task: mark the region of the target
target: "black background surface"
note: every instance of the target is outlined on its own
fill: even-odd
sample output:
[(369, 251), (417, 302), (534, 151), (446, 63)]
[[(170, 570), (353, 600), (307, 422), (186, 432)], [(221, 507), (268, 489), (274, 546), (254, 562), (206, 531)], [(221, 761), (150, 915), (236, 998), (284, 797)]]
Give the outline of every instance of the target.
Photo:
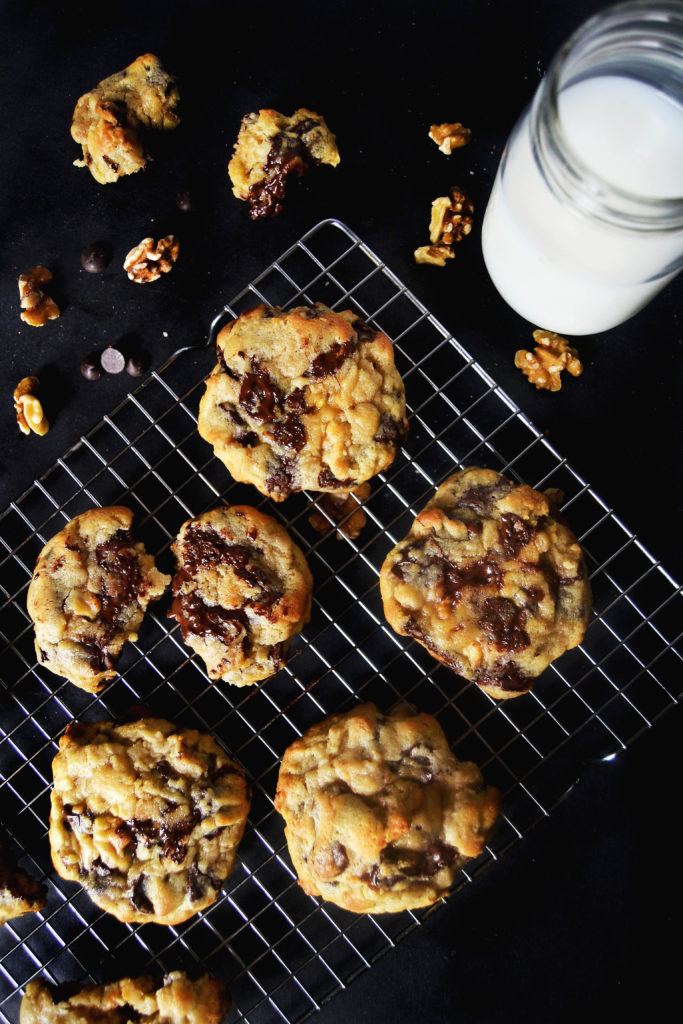
[[(287, 247), (323, 217), (337, 217), (352, 227), (468, 349), (670, 572), (680, 580), (681, 296), (680, 278), (628, 324), (601, 335), (576, 340), (586, 370), (556, 394), (535, 391), (513, 366), (514, 351), (529, 344), (532, 327), (505, 306), (485, 273), (478, 230), (505, 139), (565, 36), (604, 3), (462, 0), (458, 3), (219, 3), (124, 3), (103, 7), (1, 0), (0, 5), (0, 429), (0, 506), (22, 491), (138, 382), (124, 374), (87, 383), (77, 369), (89, 351), (132, 335), (157, 367), (177, 348), (203, 340), (215, 311)], [(681, 716), (677, 709), (617, 761), (590, 770), (557, 811), (494, 866), (318, 1014), (317, 1021), (556, 1021), (663, 1005), (676, 988), (675, 950), (666, 933), (681, 917), (680, 884), (672, 842)], [(103, 78), (150, 50), (180, 79), (182, 126), (152, 146), (156, 158), (143, 173), (104, 187), (71, 163), (80, 153), (68, 132), (76, 99)], [(338, 139), (342, 160), (338, 169), (321, 168), (291, 188), (282, 217), (255, 224), (232, 194), (226, 168), (242, 114), (265, 105), (289, 113), (301, 105), (322, 112)], [(425, 240), (431, 200), (457, 183), (474, 198), (478, 224), (446, 269), (415, 266), (411, 252)], [(182, 255), (174, 271), (148, 288), (133, 285), (120, 268), (125, 255), (142, 237), (173, 232), (181, 238)], [(51, 268), (62, 316), (39, 331), (19, 321), (17, 276), (39, 262)], [(18, 434), (10, 392), (30, 372), (42, 378), (52, 428), (45, 438)], [(471, 145), (446, 159), (426, 135), (429, 124), (458, 119), (474, 131)], [(108, 240), (115, 254), (104, 275), (83, 273), (78, 254), (96, 238)], [(176, 193), (190, 189), (196, 204), (190, 215), (176, 210)]]

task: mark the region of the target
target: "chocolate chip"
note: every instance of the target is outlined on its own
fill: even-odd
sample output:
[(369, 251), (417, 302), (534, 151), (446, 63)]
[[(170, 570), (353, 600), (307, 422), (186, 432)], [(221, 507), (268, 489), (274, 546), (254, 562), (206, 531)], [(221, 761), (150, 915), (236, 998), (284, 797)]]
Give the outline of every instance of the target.
[(100, 360), (100, 353), (92, 353), (83, 360), (80, 366), (80, 373), (88, 380), (93, 381), (102, 377), (103, 371)]
[(356, 349), (356, 342), (352, 339), (343, 343), (335, 342), (330, 349), (315, 357), (308, 369), (304, 373), (304, 377), (318, 379), (335, 373)]
[(80, 256), (82, 268), (87, 272), (93, 274), (101, 273), (106, 267), (110, 261), (111, 257), (111, 252), (110, 248), (106, 243), (96, 242), (84, 249)]
[(125, 369), (128, 374), (132, 376), (139, 376), (143, 374), (147, 367), (147, 363), (144, 357), (141, 353), (131, 353), (128, 357), (125, 364)]
[(176, 204), (179, 210), (183, 212), (191, 212), (193, 209), (193, 203), (191, 195), (189, 191), (183, 191), (178, 194), (176, 198)]
[(121, 351), (112, 346), (108, 346), (103, 351), (101, 355), (100, 360), (102, 367), (107, 373), (116, 374), (120, 373), (124, 370), (126, 363), (126, 359)]
[(486, 634), (489, 641), (495, 645), (498, 650), (516, 652), (524, 649), (530, 645), (529, 635), (524, 628), (526, 621), (526, 611), (522, 608), (518, 608), (512, 599), (499, 597), (491, 597), (484, 601), (479, 618), (479, 622)]

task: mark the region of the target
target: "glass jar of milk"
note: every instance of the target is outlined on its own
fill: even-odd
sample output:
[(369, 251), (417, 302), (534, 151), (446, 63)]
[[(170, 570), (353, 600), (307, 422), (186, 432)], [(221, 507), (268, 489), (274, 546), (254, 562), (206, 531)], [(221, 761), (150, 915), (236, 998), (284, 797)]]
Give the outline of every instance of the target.
[(528, 109), (517, 124), (506, 146), (483, 221), (482, 244), (487, 269), (500, 294), (518, 313), (540, 327), (568, 334), (586, 334), (607, 330), (632, 316), (672, 279), (683, 264), (683, 3), (633, 2), (606, 9), (583, 25), (559, 52)]

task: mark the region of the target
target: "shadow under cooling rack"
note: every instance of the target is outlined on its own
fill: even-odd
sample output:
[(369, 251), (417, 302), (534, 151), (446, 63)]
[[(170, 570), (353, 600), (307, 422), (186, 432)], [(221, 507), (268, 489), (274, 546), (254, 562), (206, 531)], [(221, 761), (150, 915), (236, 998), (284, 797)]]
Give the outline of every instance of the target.
[[(259, 496), (257, 504), (282, 521), (305, 552), (315, 579), (314, 612), (287, 667), (262, 685), (241, 689), (210, 683), (201, 662), (186, 650), (163, 601), (146, 617), (137, 644), (128, 644), (119, 662), (120, 676), (94, 698), (36, 665), (25, 594), (39, 550), (70, 518), (92, 506), (123, 502), (135, 510), (140, 535), (165, 572), (172, 569), (169, 546), (183, 522), (224, 500), (255, 502), (256, 491), (234, 482), (196, 432), (197, 405), (214, 360), (213, 347), (182, 350), (155, 372), (0, 516), (0, 818), (7, 824), (10, 849), (29, 872), (47, 881), (48, 901), (44, 912), (14, 920), (0, 929), (0, 1021), (17, 1021), (22, 987), (39, 974), (55, 984), (202, 964), (229, 983), (235, 1003), (228, 1021), (300, 1021), (418, 925), (427, 912), (356, 916), (309, 898), (298, 888), (273, 802), (279, 763), (285, 748), (313, 723), (362, 699), (387, 708), (401, 698), (436, 715), (460, 758), (475, 760), (504, 794), (504, 812), (485, 854), (461, 874), (457, 889), (473, 878), (553, 808), (590, 759), (609, 756), (630, 743), (681, 697), (681, 591), (633, 535), (464, 350), (356, 235), (338, 221), (323, 221), (226, 305), (212, 325), (210, 341), (223, 323), (256, 302), (283, 305), (320, 301), (336, 309), (350, 308), (388, 334), (407, 388), (410, 436), (389, 471), (375, 478), (365, 507), (367, 523), (357, 540), (322, 537), (308, 524), (309, 498), (296, 494), (277, 507)], [(468, 464), (488, 466), (541, 489), (554, 486), (565, 492), (563, 511), (587, 551), (595, 608), (584, 643), (552, 664), (529, 695), (499, 704), (434, 661), (418, 644), (396, 636), (384, 620), (377, 585), (380, 564), (441, 481)], [(51, 869), (47, 832), (51, 766), (60, 735), (71, 720), (114, 717), (138, 702), (183, 725), (210, 731), (244, 766), (254, 783), (252, 810), (237, 866), (217, 904), (179, 927), (127, 926), (98, 910), (75, 884), (62, 881)]]

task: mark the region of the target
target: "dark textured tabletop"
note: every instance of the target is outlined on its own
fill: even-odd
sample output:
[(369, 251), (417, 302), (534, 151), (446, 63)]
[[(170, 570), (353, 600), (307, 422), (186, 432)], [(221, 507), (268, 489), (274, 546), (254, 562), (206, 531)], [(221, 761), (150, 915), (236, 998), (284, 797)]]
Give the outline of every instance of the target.
[[(557, 393), (537, 392), (513, 366), (514, 350), (528, 346), (533, 327), (505, 306), (486, 274), (480, 247), (481, 218), (507, 135), (564, 38), (587, 16), (606, 6), (593, 0), (562, 4), (500, 0), (461, 0), (457, 3), (258, 3), (124, 3), (103, 7), (4, 0), (0, 7), (0, 427), (0, 507), (24, 490), (138, 382), (124, 373), (89, 382), (78, 367), (90, 351), (128, 339), (155, 368), (179, 347), (200, 343), (219, 308), (314, 224), (330, 216), (347, 223), (473, 355), (676, 580), (683, 576), (679, 535), (681, 506), (682, 280), (676, 280), (631, 322), (598, 336), (575, 339), (585, 370)], [(681, 914), (681, 892), (672, 839), (681, 715), (676, 709), (612, 762), (591, 768), (560, 807), (492, 867), (317, 1014), (317, 1021), (556, 1021), (662, 1003), (675, 986), (674, 950), (666, 936)], [(146, 172), (104, 187), (72, 162), (80, 154), (68, 131), (75, 100), (97, 82), (145, 52), (155, 52), (180, 81), (183, 121), (176, 132), (157, 141)], [(232, 194), (226, 168), (243, 113), (266, 106), (288, 113), (301, 105), (322, 112), (336, 134), (342, 158), (338, 169), (320, 168), (290, 189), (284, 212), (278, 219), (255, 224)], [(476, 209), (475, 227), (446, 269), (416, 266), (412, 250), (425, 241), (431, 200), (456, 183), (468, 189)], [(148, 288), (130, 283), (122, 269), (123, 257), (142, 237), (179, 236), (183, 252), (174, 271)], [(38, 330), (20, 322), (17, 275), (40, 262), (50, 268), (61, 317)], [(19, 434), (10, 393), (27, 373), (39, 375), (52, 428), (44, 438)], [(431, 123), (458, 119), (473, 130), (472, 144), (446, 159), (426, 135)], [(99, 238), (110, 243), (114, 256), (105, 273), (90, 276), (80, 268), (80, 251)], [(194, 209), (179, 211), (175, 196), (189, 190)]]

